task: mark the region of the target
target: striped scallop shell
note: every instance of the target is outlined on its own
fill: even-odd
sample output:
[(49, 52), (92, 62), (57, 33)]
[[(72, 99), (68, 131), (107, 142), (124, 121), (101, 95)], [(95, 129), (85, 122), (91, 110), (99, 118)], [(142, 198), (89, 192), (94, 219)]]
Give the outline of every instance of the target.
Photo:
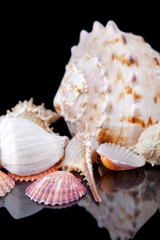
[(5, 173), (0, 170), (0, 197), (7, 195), (5, 194), (8, 193), (14, 188), (15, 184), (15, 183), (14, 179), (13, 179)]
[(102, 144), (98, 147), (97, 152), (101, 157), (102, 163), (108, 168), (112, 170), (126, 170), (141, 167), (145, 165), (145, 158), (135, 153), (134, 153), (128, 149), (119, 145), (117, 145), (109, 143), (106, 143)]
[(79, 199), (81, 197), (86, 193), (86, 188), (81, 184), (79, 179), (77, 179), (74, 175), (69, 172), (65, 171), (56, 171), (58, 172), (51, 173), (41, 178), (40, 178), (26, 188), (26, 195), (36, 202), (41, 203), (53, 205), (59, 204), (57, 205), (67, 204), (74, 201)]

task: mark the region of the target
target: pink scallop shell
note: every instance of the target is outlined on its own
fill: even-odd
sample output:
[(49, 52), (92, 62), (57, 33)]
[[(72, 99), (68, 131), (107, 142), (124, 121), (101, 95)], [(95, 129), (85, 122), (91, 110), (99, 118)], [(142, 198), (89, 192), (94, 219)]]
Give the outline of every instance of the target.
[(74, 201), (79, 199), (81, 197), (86, 193), (86, 189), (81, 183), (79, 179), (77, 179), (74, 175), (69, 172), (65, 171), (57, 171), (52, 173), (51, 173), (43, 177), (38, 179), (26, 188), (26, 195), (31, 198), (30, 199), (35, 201), (35, 202), (54, 205), (59, 204), (57, 205), (67, 204)]
[(14, 179), (13, 179), (5, 173), (4, 172), (0, 170), (0, 197), (2, 197), (6, 195), (7, 192), (8, 194), (11, 190), (12, 189), (14, 188), (15, 184), (15, 183)]

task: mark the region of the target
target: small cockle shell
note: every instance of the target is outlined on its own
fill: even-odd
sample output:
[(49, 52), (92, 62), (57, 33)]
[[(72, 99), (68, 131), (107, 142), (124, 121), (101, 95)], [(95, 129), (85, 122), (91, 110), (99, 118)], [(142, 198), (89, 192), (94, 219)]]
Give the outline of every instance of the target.
[(33, 99), (28, 100), (30, 101), (19, 102), (11, 111), (7, 111), (6, 116), (2, 116), (0, 120), (0, 164), (6, 169), (13, 174), (21, 176), (27, 176), (37, 174), (43, 172), (58, 162), (62, 158), (64, 153), (64, 149), (68, 142), (68, 138), (64, 136), (60, 136), (54, 133), (50, 127), (50, 124), (54, 122), (59, 118), (59, 114), (45, 108), (44, 104), (37, 106), (33, 104)]
[(60, 205), (69, 203), (79, 199), (81, 197), (86, 193), (86, 189), (81, 183), (79, 179), (77, 179), (74, 175), (69, 172), (65, 171), (57, 171), (49, 174), (41, 178), (40, 178), (27, 187), (26, 192), (25, 190), (26, 195), (36, 202), (41, 203), (55, 205), (57, 204)]
[[(73, 137), (78, 133), (78, 131), (82, 133), (86, 131), (86, 125), (89, 136), (97, 140), (99, 144), (107, 142), (118, 144), (122, 146), (130, 147), (136, 144), (141, 133), (149, 126), (157, 123), (160, 118), (160, 54), (152, 49), (150, 45), (146, 43), (142, 37), (133, 34), (120, 31), (113, 21), (109, 21), (105, 27), (98, 22), (94, 22), (92, 31), (89, 33), (83, 30), (80, 35), (80, 40), (78, 44), (71, 49), (71, 57), (66, 67), (65, 73), (58, 90), (54, 98), (54, 106), (57, 112), (64, 118)], [(72, 167), (73, 160), (70, 157), (70, 164), (69, 159), (67, 165)], [(94, 191), (93, 195), (100, 199)], [(84, 160), (84, 165), (88, 167)], [(91, 188), (95, 191), (95, 187)]]
[(160, 165), (160, 122), (156, 124), (149, 127), (145, 130), (144, 130), (140, 136), (137, 144), (132, 148), (131, 149), (135, 152), (145, 157), (146, 161), (152, 164), (153, 165)]
[(13, 179), (5, 173), (4, 172), (0, 170), (0, 197), (7, 195), (5, 194), (8, 193), (14, 188), (15, 184), (15, 183), (14, 179)]
[(106, 143), (102, 144), (98, 147), (97, 152), (101, 157), (101, 162), (102, 160), (103, 165), (112, 170), (127, 170), (136, 168), (144, 166), (146, 162), (144, 157), (137, 155), (139, 154), (134, 153), (130, 150), (122, 146), (109, 143)]

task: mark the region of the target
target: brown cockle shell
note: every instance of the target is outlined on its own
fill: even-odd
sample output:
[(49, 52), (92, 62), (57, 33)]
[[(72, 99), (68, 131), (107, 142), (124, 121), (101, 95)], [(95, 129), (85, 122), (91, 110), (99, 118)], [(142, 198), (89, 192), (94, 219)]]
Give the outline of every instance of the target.
[[(150, 45), (146, 43), (142, 37), (133, 34), (120, 31), (113, 21), (109, 21), (105, 27), (98, 22), (93, 23), (93, 28), (91, 32), (81, 31), (79, 44), (71, 49), (72, 54), (68, 64), (67, 64), (65, 73), (59, 88), (54, 98), (54, 106), (56, 110), (66, 121), (70, 131), (73, 136), (80, 132), (82, 133), (87, 131), (91, 138), (95, 138), (100, 144), (107, 142), (118, 144), (122, 146), (130, 147), (136, 144), (141, 133), (149, 126), (158, 122), (160, 118), (160, 54), (152, 49)], [(91, 168), (88, 172), (92, 172)]]

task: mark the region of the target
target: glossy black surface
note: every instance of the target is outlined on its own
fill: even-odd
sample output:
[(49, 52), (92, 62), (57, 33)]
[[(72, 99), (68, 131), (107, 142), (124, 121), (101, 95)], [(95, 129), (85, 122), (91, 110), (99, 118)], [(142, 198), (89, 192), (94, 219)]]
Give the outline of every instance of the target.
[[(66, 6), (62, 3), (58, 6), (51, 6), (37, 4), (36, 6), (7, 6), (3, 13), (1, 34), (2, 66), (0, 105), (0, 114), (5, 114), (6, 110), (11, 108), (16, 105), (19, 100), (28, 100), (33, 97), (36, 104), (40, 104), (44, 101), (47, 108), (53, 108), (53, 98), (61, 81), (65, 70), (65, 66), (70, 58), (70, 48), (74, 45), (78, 44), (80, 31), (84, 29), (91, 32), (93, 22), (97, 20), (105, 25), (110, 18), (115, 21), (121, 30), (141, 35), (151, 44), (154, 49), (160, 52), (159, 45), (160, 40), (159, 31), (159, 23), (158, 6), (151, 3), (143, 5), (142, 9), (139, 8), (139, 3), (133, 2), (129, 2), (125, 6), (122, 2), (118, 5), (115, 1), (110, 7), (107, 2), (102, 2), (98, 1), (87, 6), (80, 1)], [(58, 209), (49, 208), (34, 203), (26, 197), (23, 199), (24, 193), (19, 190), (22, 185), (22, 191), (25, 184), (17, 184), (15, 189), (4, 198), (0, 198), (0, 216), (1, 228), (9, 237), (30, 238), (36, 238), (40, 235), (47, 239), (58, 235), (62, 238), (73, 239), (80, 237), (84, 239), (90, 238), (106, 239), (110, 239), (109, 229), (113, 233), (115, 228), (114, 224), (117, 223), (117, 217), (115, 223), (110, 222), (117, 210), (117, 203), (113, 201), (112, 195), (116, 196), (115, 200), (119, 194), (122, 198), (124, 215), (125, 217), (125, 209), (128, 210), (131, 202), (135, 203), (130, 209), (132, 216), (126, 215), (123, 222), (120, 221), (116, 226), (118, 234), (114, 240), (118, 240), (121, 230), (125, 224), (130, 226), (130, 230), (126, 229), (122, 239), (127, 239), (137, 231), (134, 239), (139, 239), (143, 240), (152, 239), (159, 239), (159, 230), (160, 216), (158, 209), (160, 202), (160, 183), (159, 179), (160, 173), (160, 169), (156, 168), (154, 176), (154, 170), (147, 167), (143, 173), (129, 177), (108, 173), (108, 179), (114, 180), (116, 190), (112, 189), (111, 193), (102, 193), (110, 199), (100, 214), (105, 221), (108, 222), (108, 229), (99, 227), (95, 216), (92, 215), (94, 210), (101, 209), (101, 205), (98, 206), (92, 201), (93, 208), (89, 210), (79, 206), (89, 194), (85, 197), (77, 204), (66, 208)], [(56, 131), (69, 136), (69, 133), (63, 120), (61, 119), (54, 126)], [(141, 216), (136, 209), (136, 203), (138, 207), (148, 214), (145, 223), (143, 218), (137, 218)], [(101, 188), (101, 178), (97, 172), (97, 184)], [(126, 199), (121, 193), (131, 192), (130, 198)], [(141, 219), (141, 227), (136, 223), (137, 219)], [(110, 216), (106, 217), (105, 212), (109, 210)], [(146, 180), (144, 179), (147, 174), (152, 177)], [(110, 203), (115, 203), (113, 208)], [(138, 190), (140, 195), (136, 195)], [(137, 196), (137, 200), (133, 200)], [(36, 211), (33, 215), (33, 210)]]

